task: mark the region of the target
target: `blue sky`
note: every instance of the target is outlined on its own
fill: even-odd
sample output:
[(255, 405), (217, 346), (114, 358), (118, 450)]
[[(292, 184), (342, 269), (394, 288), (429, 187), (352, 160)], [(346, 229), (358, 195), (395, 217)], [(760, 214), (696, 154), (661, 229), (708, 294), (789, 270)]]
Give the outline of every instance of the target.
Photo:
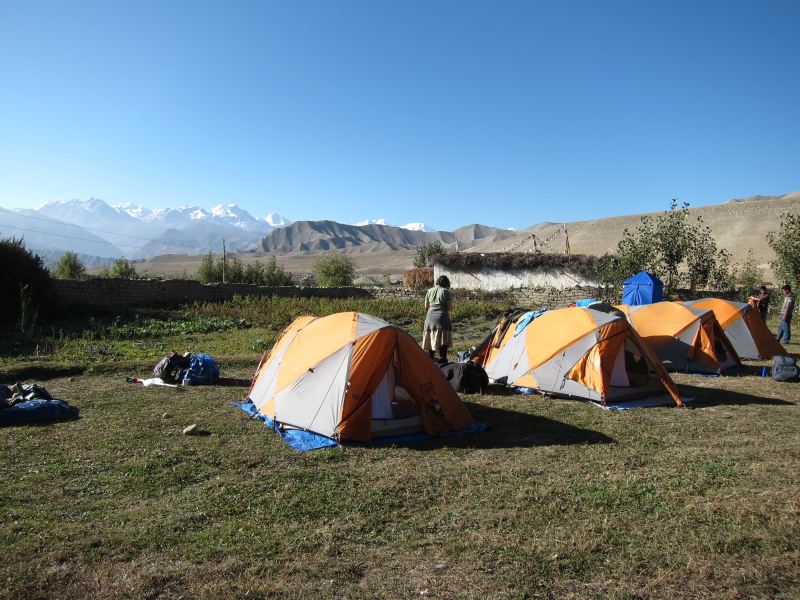
[(800, 189), (800, 51), (796, 44), (800, 7), (796, 0), (520, 2), (415, 1), (158, 2), (74, 2), (5, 1), (0, 7), (0, 207), (36, 207), (55, 199), (99, 197), (110, 203), (135, 202), (150, 207), (233, 202), (260, 217), (273, 210), (293, 220), (326, 219), (348, 222), (381, 217), (397, 225), (416, 220), (446, 230), (473, 223), (519, 228), (543, 221), (569, 221), (667, 208), (673, 196), (697, 206), (757, 194), (782, 194)]

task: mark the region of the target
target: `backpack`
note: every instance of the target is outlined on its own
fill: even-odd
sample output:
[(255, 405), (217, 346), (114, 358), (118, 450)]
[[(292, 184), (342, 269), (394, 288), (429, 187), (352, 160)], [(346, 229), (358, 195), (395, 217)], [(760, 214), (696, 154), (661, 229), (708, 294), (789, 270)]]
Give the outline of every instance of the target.
[(470, 394), (475, 393), (483, 393), (489, 383), (488, 376), (483, 368), (475, 362), (470, 361), (461, 363), (451, 363), (440, 367), (442, 373), (453, 389), (457, 392), (461, 392)]
[(777, 381), (788, 382), (800, 380), (800, 369), (797, 367), (795, 358), (788, 356), (775, 356), (773, 359), (772, 375), (773, 379)]
[(177, 383), (181, 370), (189, 367), (190, 359), (189, 355), (180, 355), (173, 351), (170, 355), (161, 359), (155, 366), (153, 370), (153, 377), (158, 378), (167, 383)]

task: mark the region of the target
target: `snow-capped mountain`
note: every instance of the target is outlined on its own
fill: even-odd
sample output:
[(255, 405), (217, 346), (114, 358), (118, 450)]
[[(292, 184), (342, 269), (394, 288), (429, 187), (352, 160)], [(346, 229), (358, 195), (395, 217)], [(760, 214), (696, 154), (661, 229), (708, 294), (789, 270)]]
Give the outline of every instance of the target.
[(413, 231), (432, 232), (436, 230), (421, 222), (417, 222), (415, 223), (410, 223), (400, 226), (401, 228)]
[[(396, 226), (402, 229), (413, 231), (431, 232), (436, 231), (424, 223), (418, 222), (416, 223), (410, 223), (403, 225)], [(369, 219), (353, 224), (357, 226), (376, 225), (395, 226), (394, 224), (388, 223), (383, 217), (378, 219)]]
[[(135, 203), (124, 203), (111, 205), (96, 197), (85, 201), (74, 199), (49, 202), (34, 212), (40, 216), (80, 226), (121, 249), (125, 256), (138, 258), (152, 255), (153, 247), (151, 241), (158, 239), (161, 251), (178, 253), (185, 252), (197, 252), (196, 244), (208, 244), (210, 240), (231, 239), (230, 250), (245, 250), (256, 246), (262, 237), (277, 228), (288, 225), (292, 222), (275, 213), (271, 213), (261, 220), (233, 203), (219, 204), (209, 209), (195, 205), (185, 204), (172, 208), (151, 209)], [(187, 238), (197, 240), (190, 248), (185, 242)], [(175, 240), (171, 248), (170, 239)]]

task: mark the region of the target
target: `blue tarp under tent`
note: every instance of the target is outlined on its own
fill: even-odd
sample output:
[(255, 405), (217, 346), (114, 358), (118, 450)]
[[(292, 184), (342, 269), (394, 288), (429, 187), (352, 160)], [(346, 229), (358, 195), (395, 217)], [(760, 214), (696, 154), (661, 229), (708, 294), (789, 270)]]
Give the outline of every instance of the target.
[(663, 301), (663, 284), (659, 278), (648, 272), (642, 271), (624, 282), (623, 292), (621, 304), (636, 306), (655, 303)]

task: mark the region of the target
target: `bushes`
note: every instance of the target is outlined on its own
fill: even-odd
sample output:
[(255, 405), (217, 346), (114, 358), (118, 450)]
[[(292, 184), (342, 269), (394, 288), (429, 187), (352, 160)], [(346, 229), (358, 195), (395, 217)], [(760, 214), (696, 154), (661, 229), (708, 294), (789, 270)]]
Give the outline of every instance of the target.
[(86, 270), (84, 265), (75, 252), (67, 251), (60, 257), (56, 266), (53, 271), (53, 277), (57, 279), (72, 280), (77, 280), (84, 279), (86, 275)]
[(424, 268), (416, 268), (405, 271), (403, 275), (403, 286), (415, 289), (425, 289), (433, 286), (434, 279), (433, 276), (433, 268), (426, 267)]
[[(224, 269), (225, 281), (231, 283), (243, 283), (261, 286), (272, 287), (291, 286), (295, 284), (295, 279), (292, 273), (288, 272), (278, 264), (274, 256), (268, 257), (265, 264), (258, 260), (245, 266), (235, 255), (225, 261)], [(221, 256), (215, 260), (210, 251), (202, 259), (197, 272), (197, 280), (203, 283), (218, 283), (223, 281), (223, 261)]]
[(0, 288), (3, 292), (0, 296), (0, 322), (4, 325), (16, 324), (25, 332), (35, 323), (40, 307), (45, 305), (50, 287), (50, 276), (41, 258), (26, 249), (22, 240), (12, 238), (8, 239), (0, 239)]
[(316, 260), (313, 265), (312, 269), (315, 280), (318, 286), (323, 287), (352, 287), (355, 275), (356, 265), (352, 257), (348, 255), (337, 253), (332, 253)]
[(119, 258), (112, 264), (110, 268), (103, 268), (98, 274), (99, 277), (104, 278), (132, 279), (137, 279), (138, 275), (132, 263), (123, 258)]

